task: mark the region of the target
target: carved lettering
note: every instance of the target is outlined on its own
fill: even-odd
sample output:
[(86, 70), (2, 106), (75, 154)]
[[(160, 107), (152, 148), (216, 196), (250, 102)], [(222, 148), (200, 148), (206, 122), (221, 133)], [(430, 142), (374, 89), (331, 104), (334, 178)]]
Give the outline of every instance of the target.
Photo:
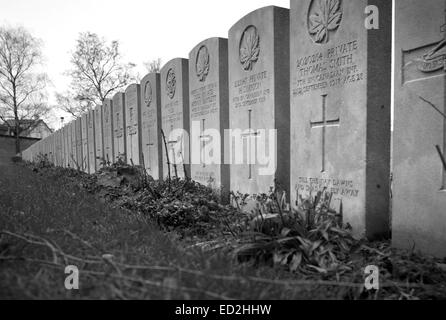
[(292, 93), (294, 97), (301, 96), (314, 91), (334, 87), (340, 87), (365, 80), (365, 74), (358, 66), (356, 60), (358, 59), (359, 49), (358, 40), (353, 40), (327, 49), (327, 50), (314, 53), (304, 57), (298, 57), (296, 61), (297, 74), (297, 78), (293, 80), (293, 86)]

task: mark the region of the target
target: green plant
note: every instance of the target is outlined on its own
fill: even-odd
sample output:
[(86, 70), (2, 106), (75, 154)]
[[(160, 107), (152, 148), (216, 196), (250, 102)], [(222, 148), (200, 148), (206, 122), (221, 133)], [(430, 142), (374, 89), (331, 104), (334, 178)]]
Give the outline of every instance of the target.
[(348, 261), (350, 252), (358, 242), (351, 234), (351, 226), (342, 224), (342, 217), (330, 209), (331, 195), (324, 189), (313, 198), (301, 199), (301, 205), (295, 210), (285, 210), (284, 199), (273, 189), (270, 194), (257, 196), (257, 204), (254, 216), (245, 226), (243, 232), (238, 234), (238, 245), (235, 251), (238, 260), (243, 261), (253, 260), (257, 263), (264, 263), (283, 266), (293, 272), (318, 272), (323, 273), (348, 271), (349, 267), (344, 263)]
[(39, 155), (38, 153), (34, 159), (34, 161), (35, 167), (40, 168), (50, 168), (54, 166), (49, 160), (47, 154), (39, 153)]

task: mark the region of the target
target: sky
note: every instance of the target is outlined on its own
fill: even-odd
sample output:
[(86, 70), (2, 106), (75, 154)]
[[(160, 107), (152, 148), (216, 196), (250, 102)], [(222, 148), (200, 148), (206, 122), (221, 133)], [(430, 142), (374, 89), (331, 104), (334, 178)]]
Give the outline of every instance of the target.
[[(80, 32), (94, 32), (109, 41), (119, 40), (124, 60), (137, 64), (137, 70), (142, 76), (146, 74), (143, 62), (161, 58), (163, 64), (174, 58), (180, 57), (187, 58), (191, 49), (202, 40), (215, 36), (227, 38), (229, 28), (245, 15), (254, 10), (263, 6), (272, 5), (288, 8), (291, 0), (151, 0), (0, 0), (0, 25), (23, 26), (35, 36), (43, 41), (43, 52), (45, 60), (45, 69), (52, 83), (48, 90), (51, 103), (55, 103), (54, 92), (64, 92), (68, 87), (69, 80), (63, 73), (70, 68), (70, 54), (74, 49), (76, 40)], [(69, 116), (58, 111), (51, 121), (54, 128), (59, 128), (59, 116)]]

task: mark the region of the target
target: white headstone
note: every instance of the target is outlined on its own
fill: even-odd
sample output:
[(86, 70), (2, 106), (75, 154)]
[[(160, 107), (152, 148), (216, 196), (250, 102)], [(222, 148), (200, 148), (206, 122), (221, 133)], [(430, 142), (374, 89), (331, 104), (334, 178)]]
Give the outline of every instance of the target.
[(161, 88), (160, 83), (160, 75), (157, 73), (152, 73), (145, 76), (141, 81), (141, 142), (144, 166), (148, 174), (152, 176), (156, 180), (162, 179), (163, 176), (162, 171), (162, 156), (163, 148), (161, 133), (161, 96), (160, 92)]
[(125, 111), (125, 97), (124, 93), (116, 93), (113, 98), (113, 126), (114, 134), (113, 138), (114, 144), (114, 162), (121, 158), (122, 161), (126, 162), (126, 142)]
[(189, 152), (189, 108), (188, 59), (177, 58), (170, 61), (161, 69), (161, 92), (162, 126), (167, 146), (170, 165), (170, 170), (167, 165), (167, 159), (165, 150), (163, 150), (163, 174), (166, 178), (170, 171), (171, 177), (185, 178), (186, 174), (190, 177)]
[(104, 147), (103, 132), (103, 107), (102, 105), (95, 107), (94, 112), (95, 133), (95, 137), (96, 159), (96, 170), (102, 169), (101, 168), (101, 164), (104, 160), (104, 150), (103, 145)]
[(106, 99), (103, 104), (103, 125), (104, 147), (104, 157), (106, 162), (112, 164), (114, 161), (114, 155), (113, 148), (114, 150), (113, 139), (113, 113), (112, 100)]
[(140, 127), (141, 119), (140, 89), (140, 85), (136, 84), (131, 84), (133, 85), (128, 86), (125, 92), (125, 108), (126, 116), (125, 114), (126, 124), (126, 148), (127, 162), (128, 164), (139, 165), (142, 163), (141, 158), (141, 125)]
[(89, 154), (88, 135), (88, 129), (87, 131), (88, 125), (88, 115), (84, 113), (81, 117), (81, 128), (82, 148), (82, 169), (84, 172), (89, 173)]

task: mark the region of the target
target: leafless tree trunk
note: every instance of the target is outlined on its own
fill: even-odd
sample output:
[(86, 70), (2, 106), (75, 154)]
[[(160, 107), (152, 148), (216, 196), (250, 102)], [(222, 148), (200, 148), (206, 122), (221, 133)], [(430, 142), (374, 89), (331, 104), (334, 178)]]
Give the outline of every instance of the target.
[[(34, 68), (41, 64), (41, 46), (39, 41), (23, 28), (10, 28), (0, 27), (0, 118), (10, 129), (14, 133), (16, 140), (16, 153), (20, 153), (20, 134), (24, 131), (28, 129), (43, 116), (47, 114), (49, 109), (46, 103), (44, 103), (45, 97), (42, 91), (46, 85), (46, 75), (35, 73)], [(26, 119), (26, 124), (21, 122)]]

